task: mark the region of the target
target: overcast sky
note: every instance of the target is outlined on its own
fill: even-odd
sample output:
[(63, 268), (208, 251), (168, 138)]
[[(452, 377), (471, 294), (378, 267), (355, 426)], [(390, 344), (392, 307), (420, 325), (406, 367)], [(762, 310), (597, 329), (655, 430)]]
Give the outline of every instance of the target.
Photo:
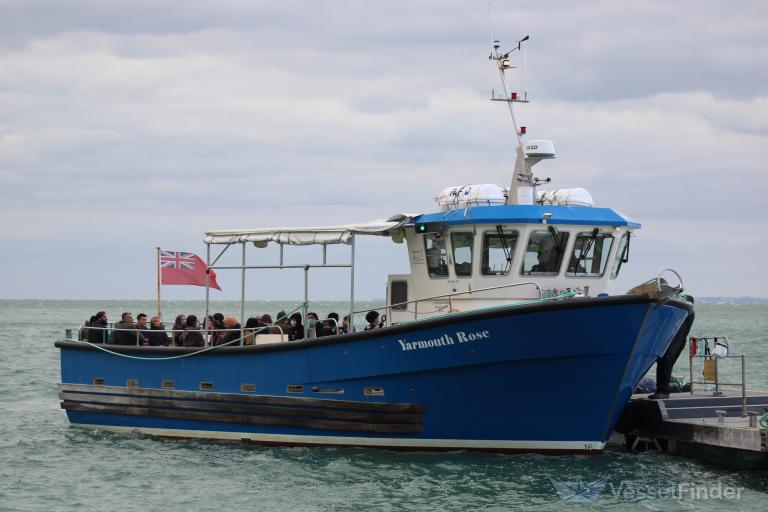
[[(155, 292), (155, 246), (204, 254), (203, 233), (210, 229), (347, 223), (435, 209), (433, 198), (444, 186), (474, 183), (509, 184), (514, 156), (513, 130), (503, 106), (486, 100), (497, 79), (487, 57), (490, 50), (488, 4), (484, 1), (145, 1), (61, 1), (0, 0), (0, 263), (6, 274), (0, 282), (0, 298), (151, 298)], [(582, 186), (591, 191), (597, 205), (617, 208), (643, 224), (618, 288), (630, 287), (669, 266), (679, 270), (693, 295), (766, 296), (768, 241), (768, 2), (663, 1), (526, 2), (497, 0), (493, 5), (493, 34), (507, 46), (529, 33), (527, 85), (532, 102), (519, 113), (532, 138), (554, 139), (559, 157), (534, 169), (558, 188)], [(358, 297), (383, 298), (387, 273), (407, 271), (405, 247), (369, 237), (359, 243)], [(248, 299), (299, 298), (303, 294), (300, 271), (288, 276), (250, 273)], [(349, 293), (345, 274), (329, 271), (312, 281), (312, 298), (343, 299)], [(220, 272), (221, 298), (239, 298), (239, 272)], [(164, 297), (203, 298), (201, 287), (164, 287)], [(274, 254), (253, 251), (265, 263)], [(523, 90), (522, 73), (512, 87)]]

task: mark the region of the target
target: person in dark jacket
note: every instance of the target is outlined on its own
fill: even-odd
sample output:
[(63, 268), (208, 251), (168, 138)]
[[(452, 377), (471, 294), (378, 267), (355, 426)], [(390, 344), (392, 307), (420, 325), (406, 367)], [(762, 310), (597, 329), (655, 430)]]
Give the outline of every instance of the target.
[(243, 345), (254, 345), (256, 342), (256, 336), (260, 333), (267, 332), (261, 329), (262, 325), (260, 319), (254, 317), (250, 317), (246, 322), (245, 327), (244, 338), (242, 342)]
[(336, 312), (332, 312), (327, 315), (327, 319), (323, 321), (323, 336), (330, 336), (338, 334), (339, 324), (339, 316)]
[(200, 347), (205, 346), (205, 339), (200, 331), (199, 333), (200, 327), (196, 315), (190, 315), (186, 317), (186, 326), (184, 331), (181, 336), (181, 340), (184, 347)]
[(106, 329), (108, 325), (107, 320), (107, 316), (105, 311), (100, 311), (95, 314), (95, 319), (90, 322), (90, 327), (94, 327), (88, 329), (87, 340), (91, 343), (105, 343), (107, 339), (107, 331)]
[(342, 326), (340, 327), (340, 331), (342, 334), (346, 334), (352, 332), (352, 333), (356, 332), (356, 328), (354, 326), (350, 326), (349, 321), (349, 315), (345, 315), (342, 321)]
[[(657, 360), (657, 369), (656, 392), (647, 398), (654, 400), (664, 400), (669, 398), (672, 375), (672, 370), (677, 360), (685, 348), (690, 331), (695, 319), (695, 313), (692, 309), (677, 332), (663, 356)], [(682, 296), (692, 304), (694, 303), (694, 298), (689, 295)]]
[(154, 316), (150, 319), (149, 330), (142, 332), (142, 333), (148, 341), (150, 346), (168, 346), (171, 341), (165, 330), (158, 316)]
[(224, 336), (217, 344), (219, 345), (228, 344), (227, 346), (236, 346), (241, 344), (241, 327), (235, 316), (226, 316), (223, 321), (224, 328), (227, 330)]
[(288, 317), (285, 311), (281, 310), (277, 315), (277, 320), (275, 324), (269, 330), (269, 334), (281, 334), (288, 335), (290, 330), (290, 322)]
[(150, 329), (148, 322), (148, 316), (144, 313), (138, 313), (136, 320), (135, 328), (140, 331), (144, 337), (145, 341), (143, 345), (149, 346), (150, 342), (147, 335)]
[(220, 340), (224, 338), (225, 334), (222, 330), (224, 327), (223, 321), (225, 316), (221, 313), (215, 313), (211, 318), (210, 328), (212, 329), (210, 340), (210, 344), (214, 346), (220, 344)]
[(89, 320), (85, 321), (81, 327), (78, 333), (78, 341), (88, 341), (88, 331), (91, 323), (95, 322), (97, 318), (96, 315), (92, 315)]
[(379, 314), (376, 310), (371, 310), (366, 314), (365, 318), (368, 323), (364, 329), (365, 330), (372, 330), (381, 327), (379, 319)]
[(121, 317), (121, 321), (114, 325), (113, 338), (112, 343), (116, 345), (142, 345), (146, 343), (146, 340), (139, 330), (137, 330), (134, 325), (132, 314), (128, 312), (124, 312)]
[(175, 320), (172, 332), (173, 344), (176, 346), (183, 346), (183, 342), (182, 338), (183, 332), (186, 326), (187, 318), (185, 315), (178, 315)]
[(302, 323), (302, 317), (300, 313), (296, 312), (290, 316), (290, 325), (288, 333), (289, 333), (289, 341), (300, 340), (304, 338), (304, 327)]

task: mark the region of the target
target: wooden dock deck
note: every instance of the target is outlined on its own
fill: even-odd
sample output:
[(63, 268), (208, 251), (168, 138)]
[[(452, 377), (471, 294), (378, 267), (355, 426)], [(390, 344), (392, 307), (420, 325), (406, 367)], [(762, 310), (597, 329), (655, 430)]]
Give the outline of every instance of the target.
[[(743, 397), (741, 392), (725, 391), (723, 396), (712, 396), (712, 392), (675, 393), (665, 400), (649, 400), (646, 395), (635, 395), (625, 410), (617, 428), (624, 435), (627, 446), (635, 449), (639, 446), (651, 446), (672, 454), (694, 457), (722, 466), (734, 469), (768, 469), (768, 429), (759, 426), (759, 417), (768, 410), (768, 390), (750, 390)], [(750, 426), (750, 417), (742, 415), (745, 410), (755, 414), (756, 426)]]

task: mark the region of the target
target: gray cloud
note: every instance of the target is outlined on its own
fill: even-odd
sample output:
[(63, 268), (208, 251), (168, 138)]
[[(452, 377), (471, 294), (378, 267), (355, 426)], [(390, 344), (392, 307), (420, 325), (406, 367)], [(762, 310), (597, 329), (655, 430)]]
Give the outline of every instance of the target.
[[(382, 217), (398, 211), (431, 211), (433, 196), (446, 185), (476, 182), (508, 183), (514, 154), (511, 126), (502, 108), (486, 100), (497, 79), (488, 62), (488, 23), (486, 2), (391, 2), (385, 6), (364, 2), (7, 2), (0, 4), (0, 229), (2, 264), (15, 270), (0, 296), (95, 296), (150, 296), (153, 246), (202, 251), (201, 236), (205, 229), (292, 224), (327, 224)], [(736, 10), (717, 2), (601, 2), (585, 5), (557, 1), (525, 8), (497, 0), (494, 4), (495, 35), (509, 42), (530, 32), (527, 83), (534, 101), (519, 113), (532, 138), (553, 138), (560, 157), (535, 169), (559, 186), (586, 186), (601, 205), (616, 207), (645, 224), (626, 286), (674, 262), (684, 270), (697, 293), (765, 295), (766, 283), (751, 278), (768, 246), (757, 234), (766, 231), (768, 184), (763, 152), (768, 138), (768, 37), (763, 33), (768, 9), (762, 2), (741, 3)], [(359, 286), (365, 297), (381, 297), (385, 272), (403, 271), (401, 248), (370, 241), (369, 271), (381, 276)], [(730, 247), (751, 247), (734, 271)], [(36, 255), (56, 247), (56, 266)], [(123, 269), (119, 275), (111, 275), (102, 257)], [(80, 280), (97, 271), (103, 280)], [(81, 249), (99, 247), (94, 256)], [(512, 84), (522, 91), (520, 76)]]

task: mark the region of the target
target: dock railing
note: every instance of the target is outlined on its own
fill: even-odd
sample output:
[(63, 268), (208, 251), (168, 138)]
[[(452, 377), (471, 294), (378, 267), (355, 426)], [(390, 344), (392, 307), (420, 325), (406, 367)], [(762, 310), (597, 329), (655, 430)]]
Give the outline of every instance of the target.
[[(450, 293), (420, 298), (374, 308), (369, 308), (352, 312), (355, 313), (361, 313), (369, 311), (387, 310), (387, 319), (391, 318), (392, 309), (405, 305), (406, 312), (409, 312), (407, 308), (409, 304), (414, 304), (413, 315), (414, 313), (414, 320), (418, 320), (418, 303), (431, 300), (447, 298), (448, 302), (447, 307), (449, 312), (453, 312), (453, 298), (460, 295), (473, 294), (488, 291), (523, 286), (534, 286), (537, 290), (540, 299), (544, 298), (542, 290), (540, 286), (537, 282), (529, 281), (528, 282), (514, 283), (509, 284)], [(429, 313), (439, 313), (443, 311), (433, 311)]]
[[(724, 396), (720, 386), (740, 387), (741, 392), (741, 400), (742, 418), (748, 415), (747, 407), (746, 374), (745, 355), (730, 355), (728, 339), (726, 336), (699, 337), (693, 336), (689, 338), (689, 374), (690, 394), (694, 394), (694, 384), (710, 385), (714, 384), (715, 388), (712, 394), (713, 398)], [(719, 372), (719, 363), (720, 359), (739, 359), (741, 367), (741, 383), (721, 382)], [(703, 380), (694, 382), (694, 359), (703, 359)], [(713, 349), (719, 345), (725, 347), (726, 354), (714, 354)], [(699, 345), (703, 341), (704, 354), (699, 354)], [(710, 341), (714, 344), (711, 350), (709, 346)]]

